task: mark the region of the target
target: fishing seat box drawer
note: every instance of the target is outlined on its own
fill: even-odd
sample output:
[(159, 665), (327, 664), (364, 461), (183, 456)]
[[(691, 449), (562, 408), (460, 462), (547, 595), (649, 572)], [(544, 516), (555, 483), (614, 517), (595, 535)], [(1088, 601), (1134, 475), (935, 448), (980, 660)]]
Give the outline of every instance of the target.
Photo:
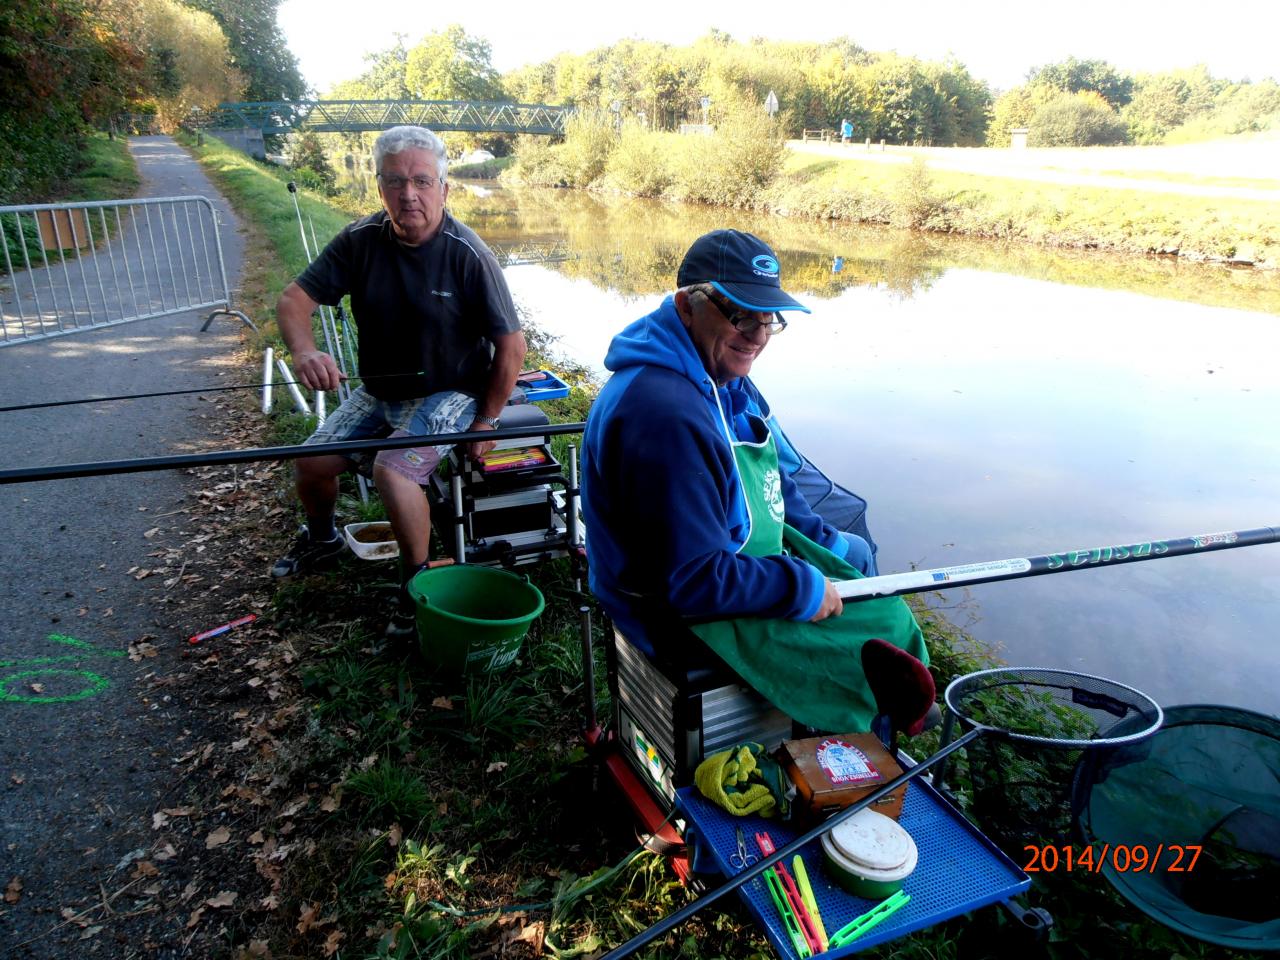
[[(829, 814), (852, 804), (901, 774), (902, 769), (876, 735), (867, 733), (823, 736), (784, 742), (775, 754), (797, 789), (795, 804), (797, 812), (814, 821), (820, 820)], [(908, 785), (904, 784), (878, 801), (870, 808), (897, 821), (900, 816)]]

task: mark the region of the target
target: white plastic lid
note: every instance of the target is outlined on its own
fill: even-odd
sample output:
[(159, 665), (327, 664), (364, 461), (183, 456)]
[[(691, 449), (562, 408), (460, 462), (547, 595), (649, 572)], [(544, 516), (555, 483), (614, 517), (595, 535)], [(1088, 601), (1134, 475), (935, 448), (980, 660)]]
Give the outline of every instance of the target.
[(863, 868), (878, 871), (894, 870), (904, 865), (908, 858), (915, 859), (916, 847), (910, 835), (898, 822), (887, 816), (867, 808), (836, 825), (824, 838), (830, 837), (832, 850), (856, 867), (861, 874)]

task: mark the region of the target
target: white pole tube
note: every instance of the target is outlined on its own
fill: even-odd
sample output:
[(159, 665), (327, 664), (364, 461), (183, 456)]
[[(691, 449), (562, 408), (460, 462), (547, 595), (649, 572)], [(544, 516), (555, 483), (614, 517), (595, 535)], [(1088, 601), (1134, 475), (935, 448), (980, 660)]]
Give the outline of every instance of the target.
[(273, 405), (273, 382), (274, 368), (273, 363), (274, 349), (269, 346), (265, 349), (262, 379), (263, 379), (262, 394), (262, 411), (264, 415), (271, 412)]
[(276, 357), (276, 364), (282, 375), (298, 411), (305, 414), (309, 414), (311, 410), (305, 398), (299, 389), (294, 377), (284, 360)]

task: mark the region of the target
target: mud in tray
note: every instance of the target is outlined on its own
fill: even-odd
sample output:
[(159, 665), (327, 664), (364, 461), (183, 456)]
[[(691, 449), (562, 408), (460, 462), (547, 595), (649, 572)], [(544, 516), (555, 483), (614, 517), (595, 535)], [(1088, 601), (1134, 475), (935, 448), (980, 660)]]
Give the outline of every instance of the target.
[[(919, 863), (902, 888), (912, 898), (905, 907), (851, 943), (820, 955), (824, 958), (846, 956), (987, 905), (1007, 900), (1030, 887), (1029, 877), (920, 778), (915, 779), (907, 793), (900, 821), (911, 834), (919, 851)], [(678, 789), (676, 805), (687, 820), (686, 838), (693, 850), (695, 870), (719, 872), (729, 878), (742, 871), (730, 866), (729, 859), (736, 849), (735, 827), (741, 826), (750, 855), (761, 856), (754, 839), (756, 831), (767, 831), (779, 850), (802, 833), (791, 824), (753, 816), (735, 817), (704, 799), (694, 786)], [(877, 901), (858, 898), (838, 887), (827, 871), (817, 838), (800, 850), (828, 936), (877, 905)], [(738, 890), (780, 956), (789, 960), (797, 956), (762, 878), (755, 878)], [(782, 861), (791, 869), (790, 855)]]
[(568, 396), (570, 389), (566, 383), (553, 373), (547, 370), (538, 370), (523, 373), (517, 378), (516, 387), (523, 392), (526, 402), (537, 402), (547, 400), (558, 399)]

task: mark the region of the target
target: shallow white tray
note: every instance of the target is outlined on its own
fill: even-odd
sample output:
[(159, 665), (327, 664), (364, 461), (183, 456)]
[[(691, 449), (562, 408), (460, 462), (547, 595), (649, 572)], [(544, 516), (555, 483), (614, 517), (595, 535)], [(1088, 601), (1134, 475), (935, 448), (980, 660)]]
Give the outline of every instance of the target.
[(390, 532), (390, 524), (384, 521), (347, 524), (343, 529), (345, 537), (348, 544), (357, 557), (367, 560), (385, 560), (397, 558), (399, 554), (398, 544), (393, 540), (378, 542), (363, 542), (355, 537), (358, 532), (373, 528)]

